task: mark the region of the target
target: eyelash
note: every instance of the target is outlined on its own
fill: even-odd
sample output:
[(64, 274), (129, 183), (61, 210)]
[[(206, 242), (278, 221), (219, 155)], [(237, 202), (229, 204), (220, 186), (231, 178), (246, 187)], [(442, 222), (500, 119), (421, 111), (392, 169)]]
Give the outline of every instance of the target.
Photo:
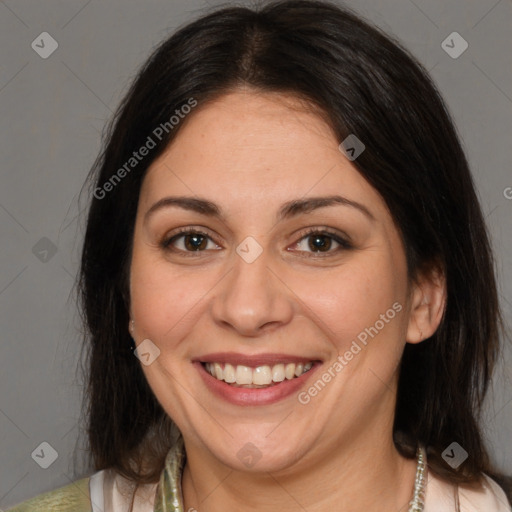
[[(338, 243), (339, 247), (325, 252), (320, 251), (310, 252), (308, 257), (321, 258), (336, 254), (342, 250), (348, 250), (353, 249), (353, 245), (345, 238), (338, 233), (334, 232), (328, 228), (308, 228), (305, 232), (301, 233), (298, 241), (293, 244), (294, 246), (311, 236), (316, 235), (326, 236)], [(181, 249), (172, 248), (172, 243), (181, 237), (191, 234), (200, 235), (207, 238), (216, 243), (208, 233), (196, 228), (183, 228), (169, 237), (164, 238), (161, 242), (160, 245), (164, 250), (181, 254), (188, 257), (194, 257), (198, 253), (205, 252), (205, 250), (193, 251), (185, 251)]]

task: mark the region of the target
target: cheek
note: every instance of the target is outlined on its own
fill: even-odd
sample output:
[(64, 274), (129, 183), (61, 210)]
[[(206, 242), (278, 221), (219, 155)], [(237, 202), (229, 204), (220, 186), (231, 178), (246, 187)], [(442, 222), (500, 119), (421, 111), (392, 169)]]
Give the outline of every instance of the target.
[[(356, 337), (377, 322), (382, 314), (386, 315), (394, 303), (403, 301), (403, 288), (397, 280), (387, 260), (368, 259), (368, 264), (362, 260), (356, 265), (350, 265), (338, 267), (331, 272), (324, 272), (321, 277), (313, 276), (297, 278), (293, 288), (306, 306), (323, 325), (325, 332), (339, 351), (345, 350)], [(386, 322), (384, 328), (379, 321), (380, 330), (389, 332), (390, 327), (400, 329), (399, 322)], [(386, 317), (397, 317), (393, 309)]]
[(132, 261), (130, 279), (131, 311), (137, 327), (137, 338), (148, 338), (161, 347), (177, 343), (195, 323), (208, 297), (208, 292), (214, 288), (216, 280), (216, 273), (210, 270), (188, 269), (178, 269), (166, 262), (147, 255), (134, 253)]

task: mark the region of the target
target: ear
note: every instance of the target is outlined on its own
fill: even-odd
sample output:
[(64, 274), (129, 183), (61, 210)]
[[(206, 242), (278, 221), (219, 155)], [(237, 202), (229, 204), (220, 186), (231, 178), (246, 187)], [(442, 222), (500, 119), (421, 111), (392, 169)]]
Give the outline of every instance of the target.
[(443, 316), (446, 304), (446, 281), (443, 272), (436, 266), (419, 274), (413, 283), (411, 293), (411, 306), (408, 326), (406, 336), (406, 341), (410, 343), (418, 343), (432, 336), (438, 328)]

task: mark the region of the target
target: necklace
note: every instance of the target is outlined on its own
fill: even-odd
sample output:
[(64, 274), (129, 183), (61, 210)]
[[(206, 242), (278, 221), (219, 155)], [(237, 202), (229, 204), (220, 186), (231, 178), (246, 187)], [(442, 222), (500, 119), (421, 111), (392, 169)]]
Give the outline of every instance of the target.
[(417, 460), (418, 460), (416, 472), (415, 483), (413, 497), (409, 504), (408, 512), (423, 512), (424, 508), (425, 492), (426, 457), (426, 449), (421, 445), (418, 449), (418, 453)]

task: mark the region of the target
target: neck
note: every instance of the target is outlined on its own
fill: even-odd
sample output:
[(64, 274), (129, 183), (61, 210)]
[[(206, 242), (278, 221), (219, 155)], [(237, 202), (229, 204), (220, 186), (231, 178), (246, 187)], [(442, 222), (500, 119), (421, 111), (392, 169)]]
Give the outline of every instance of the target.
[(227, 510), (274, 512), (283, 510), (317, 512), (332, 510), (348, 512), (406, 511), (413, 492), (416, 464), (416, 460), (406, 459), (399, 454), (393, 444), (391, 434), (387, 443), (379, 435), (368, 439), (368, 431), (363, 435), (342, 444), (337, 451), (327, 451), (312, 461), (308, 461), (307, 467), (299, 467), (300, 462), (284, 471), (258, 474), (236, 471), (187, 446), (187, 462), (184, 469), (182, 482), (185, 510), (195, 509), (201, 512), (219, 512)]

